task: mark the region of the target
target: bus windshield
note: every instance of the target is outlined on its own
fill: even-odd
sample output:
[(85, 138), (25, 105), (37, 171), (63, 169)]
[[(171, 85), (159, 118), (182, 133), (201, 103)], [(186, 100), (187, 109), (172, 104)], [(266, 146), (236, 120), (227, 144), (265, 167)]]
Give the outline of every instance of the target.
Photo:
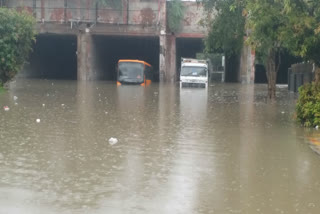
[(120, 62), (118, 66), (118, 81), (122, 82), (135, 83), (140, 83), (144, 81), (144, 64), (135, 62)]
[(200, 67), (192, 66), (194, 67), (188, 66), (184, 66), (183, 68), (182, 66), (181, 72), (181, 76), (192, 76), (197, 77), (204, 76), (204, 78), (207, 74), (207, 68), (205, 67)]

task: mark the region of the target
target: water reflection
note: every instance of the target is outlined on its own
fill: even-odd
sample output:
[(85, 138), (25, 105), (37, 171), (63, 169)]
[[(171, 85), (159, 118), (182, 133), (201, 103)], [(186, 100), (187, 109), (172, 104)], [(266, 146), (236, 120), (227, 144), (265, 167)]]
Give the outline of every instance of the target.
[[(265, 85), (216, 84), (207, 89), (191, 89), (162, 84), (155, 84), (149, 87), (131, 86), (117, 87), (114, 83), (102, 82), (82, 82), (35, 80), (19, 80), (12, 84), (9, 93), (0, 94), (0, 104), (10, 106), (10, 112), (0, 111), (0, 213), (260, 213), (316, 213), (320, 211), (319, 205), (320, 183), (319, 157), (311, 150), (306, 142), (311, 134), (293, 123), (291, 117), (294, 110), (295, 97), (289, 94), (285, 88), (279, 88), (277, 102), (271, 103), (265, 99)], [(107, 140), (111, 137), (115, 137), (119, 140), (117, 144), (111, 146)], [(41, 123), (36, 123), (37, 118), (41, 118)]]

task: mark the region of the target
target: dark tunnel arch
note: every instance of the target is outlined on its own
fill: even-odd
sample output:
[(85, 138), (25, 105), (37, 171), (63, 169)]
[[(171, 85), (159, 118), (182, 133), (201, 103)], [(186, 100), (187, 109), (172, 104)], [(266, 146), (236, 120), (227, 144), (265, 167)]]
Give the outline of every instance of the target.
[(181, 64), (181, 58), (196, 58), (197, 53), (202, 53), (204, 49), (204, 45), (203, 40), (202, 38), (182, 38), (178, 37), (177, 39), (176, 37), (176, 60), (177, 74), (178, 80), (180, 74), (179, 72)]
[(93, 35), (93, 41), (95, 48), (97, 58), (96, 61), (96, 68), (98, 71), (98, 75), (100, 80), (116, 80), (116, 69), (117, 63), (119, 59), (133, 59), (142, 60), (147, 62), (152, 65), (156, 73), (159, 69), (159, 54), (160, 46), (158, 37), (152, 37), (130, 36), (111, 36)]
[(33, 47), (33, 50), (29, 58), (28, 62), (21, 73), (20, 76), (31, 78), (54, 79), (64, 79), (73, 80), (77, 79), (77, 37), (74, 35), (67, 35), (45, 34), (41, 34), (36, 37), (36, 41)]

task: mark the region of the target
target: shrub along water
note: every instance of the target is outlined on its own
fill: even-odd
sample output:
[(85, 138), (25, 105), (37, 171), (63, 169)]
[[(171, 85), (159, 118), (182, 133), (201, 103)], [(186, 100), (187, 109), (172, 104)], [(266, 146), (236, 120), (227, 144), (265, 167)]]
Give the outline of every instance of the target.
[(299, 88), (299, 96), (296, 108), (297, 117), (298, 121), (302, 123), (303, 125), (307, 127), (311, 127), (320, 126), (320, 83), (318, 83), (312, 82), (314, 83), (307, 84)]
[(12, 79), (22, 68), (28, 56), (32, 49), (32, 44), (35, 40), (35, 24), (36, 22), (33, 16), (28, 13), (23, 11), (19, 12), (15, 10), (4, 8), (0, 8), (0, 87)]

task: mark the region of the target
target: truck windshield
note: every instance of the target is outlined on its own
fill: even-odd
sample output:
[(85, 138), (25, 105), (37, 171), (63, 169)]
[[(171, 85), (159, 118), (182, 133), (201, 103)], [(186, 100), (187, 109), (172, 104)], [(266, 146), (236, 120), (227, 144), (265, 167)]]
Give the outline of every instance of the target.
[(183, 68), (182, 66), (181, 72), (181, 76), (193, 76), (197, 77), (204, 76), (204, 78), (207, 74), (207, 68), (203, 67), (194, 67), (184, 66)]
[(130, 62), (122, 62), (120, 63), (119, 64), (119, 74), (118, 79), (121, 83), (122, 81), (127, 82), (138, 83), (143, 82), (144, 74), (144, 66), (142, 63)]

